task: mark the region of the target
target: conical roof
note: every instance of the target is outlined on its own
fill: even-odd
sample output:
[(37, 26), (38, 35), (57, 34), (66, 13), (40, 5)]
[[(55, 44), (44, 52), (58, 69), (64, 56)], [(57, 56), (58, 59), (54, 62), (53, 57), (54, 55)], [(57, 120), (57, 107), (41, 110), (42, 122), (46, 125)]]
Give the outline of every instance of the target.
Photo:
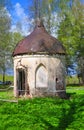
[(35, 54), (39, 54), (37, 53), (43, 54), (47, 54), (45, 53), (52, 54), (65, 54), (65, 50), (62, 44), (55, 38), (49, 34), (48, 33), (45, 29), (43, 24), (42, 21), (38, 20), (34, 29), (32, 33), (20, 41), (15, 48), (13, 54), (13, 56), (27, 54), (33, 54), (31, 53)]

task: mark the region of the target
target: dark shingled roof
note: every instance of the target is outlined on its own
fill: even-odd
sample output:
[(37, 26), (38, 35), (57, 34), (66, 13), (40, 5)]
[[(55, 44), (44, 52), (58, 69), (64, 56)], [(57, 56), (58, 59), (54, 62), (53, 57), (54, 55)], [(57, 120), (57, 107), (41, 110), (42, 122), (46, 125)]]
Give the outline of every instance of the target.
[(33, 32), (29, 35), (20, 41), (15, 48), (13, 54), (13, 56), (26, 54), (30, 54), (35, 53), (35, 54), (39, 53), (43, 54), (41, 53), (56, 54), (65, 54), (65, 50), (62, 44), (55, 38), (48, 34), (48, 33), (45, 29), (42, 22), (39, 20), (36, 25)]

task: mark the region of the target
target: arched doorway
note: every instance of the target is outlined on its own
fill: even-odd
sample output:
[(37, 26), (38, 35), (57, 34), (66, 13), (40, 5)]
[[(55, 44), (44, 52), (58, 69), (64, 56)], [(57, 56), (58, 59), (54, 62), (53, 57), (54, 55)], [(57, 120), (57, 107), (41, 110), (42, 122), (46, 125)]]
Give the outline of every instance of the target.
[(18, 69), (17, 72), (17, 85), (18, 93), (18, 97), (20, 95), (24, 95), (25, 93), (25, 87), (26, 81), (25, 70), (23, 69)]

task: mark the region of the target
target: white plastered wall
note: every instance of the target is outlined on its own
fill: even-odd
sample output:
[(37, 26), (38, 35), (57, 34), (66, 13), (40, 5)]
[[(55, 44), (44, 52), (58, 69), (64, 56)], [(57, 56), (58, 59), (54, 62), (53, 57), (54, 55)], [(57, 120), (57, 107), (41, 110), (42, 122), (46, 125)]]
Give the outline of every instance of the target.
[(60, 68), (64, 68), (64, 56), (55, 55), (51, 56), (47, 55), (24, 55), (22, 56), (15, 56), (14, 59), (14, 94), (16, 97), (17, 93), (16, 94), (17, 90), (17, 71), (16, 73), (17, 69), (18, 69), (22, 67), (24, 68), (24, 65), (27, 69), (27, 75), (28, 73), (27, 80), (29, 86), (30, 92), (30, 93), (34, 95), (35, 89), (37, 86), (36, 81), (37, 73), (37, 69), (38, 71), (40, 66), (44, 66), (47, 74), (47, 86), (46, 86), (48, 91), (53, 92), (55, 92), (56, 88), (56, 78), (57, 76), (63, 78), (64, 81), (63, 75), (65, 75), (65, 71), (66, 70), (63, 70), (64, 72), (61, 71), (62, 69)]

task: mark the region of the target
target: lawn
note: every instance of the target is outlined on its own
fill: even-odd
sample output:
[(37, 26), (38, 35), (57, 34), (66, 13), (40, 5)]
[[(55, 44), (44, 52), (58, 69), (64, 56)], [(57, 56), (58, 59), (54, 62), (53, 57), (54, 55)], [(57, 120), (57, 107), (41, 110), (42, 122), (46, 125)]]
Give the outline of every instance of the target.
[(68, 93), (72, 93), (73, 95), (73, 93), (77, 95), (84, 94), (84, 86), (75, 87), (77, 86), (73, 87), (75, 86), (68, 86), (66, 89), (67, 94)]
[(12, 89), (11, 89), (7, 91), (0, 91), (0, 99), (8, 99), (12, 100), (15, 99), (14, 94)]
[[(5, 81), (12, 81), (13, 83), (13, 79), (14, 77), (9, 75), (5, 75)], [(0, 81), (2, 81), (3, 77), (1, 73), (0, 76)]]
[(38, 98), (23, 100), (19, 100), (18, 103), (14, 103), (4, 102), (0, 101), (0, 130), (83, 130), (84, 128), (84, 90), (78, 89), (80, 90), (73, 90), (68, 88), (66, 92), (70, 94), (70, 98), (71, 99), (67, 100), (56, 98)]

